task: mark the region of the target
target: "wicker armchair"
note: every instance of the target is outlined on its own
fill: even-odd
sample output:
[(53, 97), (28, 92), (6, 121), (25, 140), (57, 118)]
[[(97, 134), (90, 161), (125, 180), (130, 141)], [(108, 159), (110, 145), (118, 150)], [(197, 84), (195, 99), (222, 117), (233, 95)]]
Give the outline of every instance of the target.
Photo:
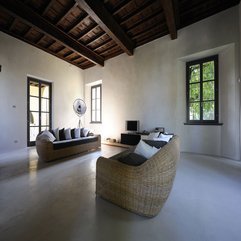
[(174, 136), (171, 141), (153, 156), (140, 166), (132, 166), (121, 163), (117, 160), (120, 156), (127, 155), (130, 151), (123, 152), (110, 158), (99, 157), (96, 166), (96, 194), (109, 201), (121, 207), (140, 215), (145, 216), (152, 217), (158, 214), (166, 200), (171, 190), (176, 171), (176, 165), (180, 155), (179, 144), (179, 136)]

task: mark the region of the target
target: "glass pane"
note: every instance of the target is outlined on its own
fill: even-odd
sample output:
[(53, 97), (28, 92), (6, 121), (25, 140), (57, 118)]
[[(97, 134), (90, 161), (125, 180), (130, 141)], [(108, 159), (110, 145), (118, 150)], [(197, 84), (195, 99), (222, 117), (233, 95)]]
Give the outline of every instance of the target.
[(92, 111), (92, 121), (96, 121), (95, 115), (95, 111)]
[(41, 125), (42, 125), (44, 126), (49, 125), (49, 114), (47, 113), (41, 113)]
[(41, 131), (48, 130), (49, 130), (49, 126), (42, 126), (41, 129)]
[(49, 98), (49, 86), (41, 84), (41, 97)]
[(214, 61), (210, 61), (210, 62), (203, 63), (203, 78), (204, 82), (206, 80), (214, 80)]
[(39, 111), (39, 101), (38, 97), (30, 97), (30, 111)]
[(197, 103), (190, 103), (189, 112), (189, 120), (200, 120), (200, 104), (199, 102)]
[(190, 102), (199, 101), (200, 99), (200, 84), (198, 83), (196, 84), (190, 84), (189, 89), (190, 87), (189, 92), (189, 100)]
[(96, 88), (92, 88), (92, 99), (95, 99), (96, 97)]
[(189, 81), (191, 83), (196, 82), (200, 82), (200, 66), (198, 63), (197, 65), (193, 65), (189, 67), (190, 78)]
[(95, 101), (93, 99), (92, 104), (92, 111), (96, 110), (95, 109)]
[(100, 110), (100, 99), (97, 99), (97, 109)]
[(214, 86), (214, 81), (210, 81), (208, 82), (204, 82), (203, 85), (203, 100), (213, 100), (215, 99)]
[(39, 96), (39, 84), (34, 82), (31, 82), (30, 85), (30, 95), (33, 96)]
[(28, 121), (30, 121), (30, 125), (33, 126), (38, 126), (39, 124), (39, 112), (30, 112), (30, 118), (29, 116), (30, 120)]
[(49, 112), (49, 100), (47, 99), (43, 99), (42, 97), (41, 102), (41, 110), (45, 112)]
[(214, 105), (214, 101), (209, 101), (211, 102), (204, 102), (203, 105), (203, 120), (213, 120), (215, 119), (214, 112), (215, 112), (214, 109), (215, 109)]
[(97, 96), (95, 97), (100, 98), (100, 87), (98, 87), (97, 90)]
[(100, 111), (99, 110), (95, 113), (97, 114), (96, 119), (96, 121), (100, 121)]
[(39, 127), (30, 127), (30, 141), (35, 141), (37, 136), (39, 132)]

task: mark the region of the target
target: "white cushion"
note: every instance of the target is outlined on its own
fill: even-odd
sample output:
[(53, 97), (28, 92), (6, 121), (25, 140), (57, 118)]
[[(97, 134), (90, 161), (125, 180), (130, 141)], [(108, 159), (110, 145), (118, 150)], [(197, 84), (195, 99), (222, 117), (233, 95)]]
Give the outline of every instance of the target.
[(80, 130), (82, 129), (78, 128), (75, 128), (74, 131), (75, 138), (80, 138)]
[(68, 128), (64, 130), (65, 135), (65, 139), (68, 140), (72, 139), (71, 134), (71, 130), (72, 129)]
[(59, 135), (59, 128), (57, 128), (53, 130), (55, 136), (57, 141), (59, 141), (60, 140)]
[(82, 135), (80, 136), (87, 137), (88, 133), (89, 133), (89, 129), (87, 128), (82, 128), (81, 133), (82, 131)]
[(44, 131), (40, 134), (38, 138), (40, 138), (42, 140), (47, 140), (52, 142), (56, 139), (52, 133), (47, 130)]
[(155, 141), (162, 141), (169, 142), (170, 140), (173, 136), (174, 135), (159, 134), (161, 135), (157, 138), (154, 138)]
[(148, 140), (154, 140), (155, 137), (156, 139), (159, 135), (159, 132), (151, 132), (147, 137)]
[(134, 151), (134, 153), (141, 155), (147, 158), (148, 159), (154, 155), (159, 149), (155, 147), (153, 147), (147, 144), (142, 140), (140, 140), (140, 141), (136, 147)]

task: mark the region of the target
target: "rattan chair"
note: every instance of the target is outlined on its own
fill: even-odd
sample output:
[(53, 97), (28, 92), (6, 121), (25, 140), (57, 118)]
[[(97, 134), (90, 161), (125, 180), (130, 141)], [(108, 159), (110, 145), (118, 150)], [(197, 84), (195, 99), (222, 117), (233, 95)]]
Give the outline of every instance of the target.
[(105, 199), (121, 207), (140, 215), (145, 216), (152, 217), (158, 214), (167, 199), (172, 188), (173, 183), (176, 171), (176, 166), (180, 155), (179, 140), (179, 136), (174, 136), (169, 143), (163, 147), (153, 156), (141, 165), (139, 166), (132, 166), (124, 164), (117, 160), (120, 156), (127, 155), (131, 151), (129, 150), (109, 158), (99, 157), (96, 166), (96, 194)]

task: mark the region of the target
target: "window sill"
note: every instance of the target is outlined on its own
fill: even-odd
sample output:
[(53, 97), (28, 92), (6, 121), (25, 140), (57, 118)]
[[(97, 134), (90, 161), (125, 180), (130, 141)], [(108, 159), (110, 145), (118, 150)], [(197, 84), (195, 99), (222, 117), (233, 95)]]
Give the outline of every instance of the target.
[(90, 124), (102, 124), (102, 122), (90, 122)]
[(221, 126), (224, 124), (222, 123), (204, 123), (206, 122), (200, 123), (186, 123), (188, 122), (184, 123), (184, 125), (206, 125), (217, 126)]

